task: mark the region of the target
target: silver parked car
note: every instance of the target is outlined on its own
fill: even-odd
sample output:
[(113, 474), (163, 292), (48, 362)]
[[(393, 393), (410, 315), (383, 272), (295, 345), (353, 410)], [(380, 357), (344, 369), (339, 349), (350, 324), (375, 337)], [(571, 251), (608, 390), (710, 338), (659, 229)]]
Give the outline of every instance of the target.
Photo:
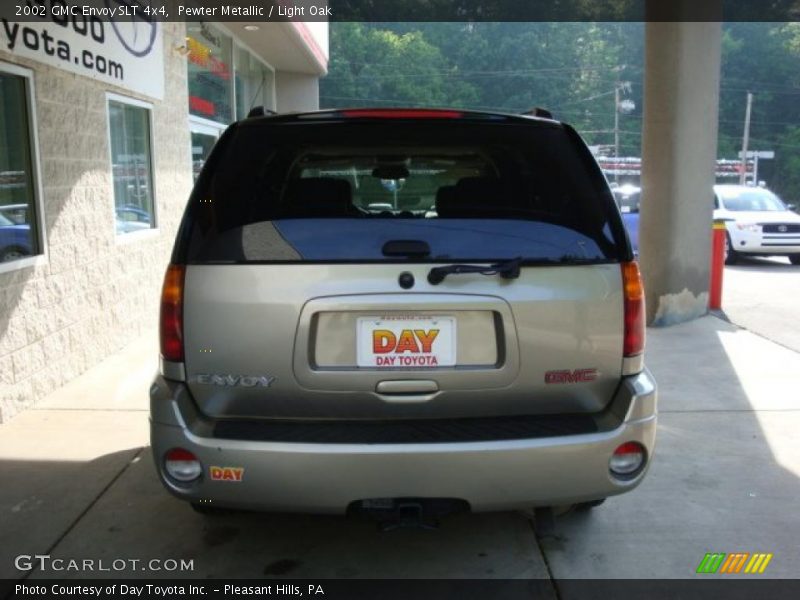
[(632, 490), (642, 481), (653, 455), (656, 426), (656, 384), (644, 364), (644, 297), (639, 271), (612, 194), (590, 152), (572, 128), (549, 118), (439, 110), (357, 109), (249, 118), (229, 126), (204, 166), (188, 204), (165, 279), (161, 310), (161, 367), (151, 391), (152, 446), (157, 471), (167, 490), (201, 510), (215, 507), (336, 513), (450, 502), (478, 511), (600, 503), (604, 498)]

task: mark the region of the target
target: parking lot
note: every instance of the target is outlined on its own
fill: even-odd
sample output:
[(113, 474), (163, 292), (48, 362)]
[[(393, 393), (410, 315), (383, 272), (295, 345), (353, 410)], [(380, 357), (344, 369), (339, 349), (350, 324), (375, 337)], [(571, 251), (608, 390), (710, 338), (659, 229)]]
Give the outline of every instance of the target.
[(526, 578), (550, 580), (556, 594), (559, 581), (575, 578), (692, 578), (705, 552), (769, 552), (775, 555), (762, 578), (793, 578), (800, 570), (800, 517), (792, 508), (800, 494), (800, 412), (796, 390), (800, 388), (800, 329), (794, 326), (799, 271), (781, 260), (759, 260), (726, 269), (725, 313), (733, 323), (711, 316), (679, 326), (648, 331), (648, 363), (661, 385), (658, 447), (649, 475), (638, 489), (589, 512), (572, 512), (557, 519), (554, 535), (537, 535), (528, 516), (520, 513), (461, 515), (444, 519), (437, 530), (405, 529), (383, 532), (369, 518), (241, 513), (203, 518), (165, 492), (156, 479), (148, 446), (147, 392), (158, 354), (154, 332), (147, 334), (0, 429), (0, 575), (4, 578), (143, 576), (140, 567), (101, 573), (17, 571), (13, 559), (20, 554), (45, 554), (68, 559), (193, 559), (192, 572), (146, 572), (147, 577), (424, 578)]

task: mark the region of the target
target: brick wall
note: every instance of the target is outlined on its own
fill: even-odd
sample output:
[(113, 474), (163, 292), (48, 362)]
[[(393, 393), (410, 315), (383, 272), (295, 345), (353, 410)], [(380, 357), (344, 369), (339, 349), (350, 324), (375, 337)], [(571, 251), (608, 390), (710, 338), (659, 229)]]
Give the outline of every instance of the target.
[(0, 50), (0, 59), (33, 69), (43, 196), (40, 203), (44, 213), (48, 259), (44, 264), (0, 274), (0, 423), (39, 400), (156, 324), (160, 286), (179, 221), (192, 184), (187, 104), (186, 59), (170, 49), (183, 43), (186, 31), (183, 23), (165, 23), (164, 28), (165, 100), (140, 99), (152, 103), (155, 195), (158, 230), (150, 237), (130, 239), (116, 237), (107, 128), (106, 91), (136, 98), (135, 94), (33, 62), (16, 58)]

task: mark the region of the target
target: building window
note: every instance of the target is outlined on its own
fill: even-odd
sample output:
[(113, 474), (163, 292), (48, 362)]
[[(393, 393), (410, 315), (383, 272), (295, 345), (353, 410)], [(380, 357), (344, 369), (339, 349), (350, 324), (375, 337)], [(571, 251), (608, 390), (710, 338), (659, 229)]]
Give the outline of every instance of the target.
[(224, 129), (219, 126), (213, 126), (190, 119), (189, 125), (191, 140), (192, 166), (195, 182), (199, 176), (203, 166), (215, 144)]
[(108, 104), (111, 157), (114, 194), (116, 229), (117, 234), (125, 234), (148, 229), (155, 227), (151, 132), (151, 111), (146, 106), (132, 101), (115, 98), (110, 98)]
[(232, 54), (233, 50), (232, 38), (213, 25), (201, 22), (195, 23), (187, 23), (188, 70), (189, 109), (191, 115), (227, 124), (233, 120)]
[(235, 74), (236, 119), (244, 119), (252, 107), (263, 106), (269, 109), (273, 108), (273, 98), (274, 76), (271, 70), (267, 68), (254, 56), (244, 48), (236, 47)]
[(37, 199), (37, 185), (31, 97), (32, 99), (30, 74), (25, 70), (0, 64), (0, 263), (13, 263), (42, 253), (42, 248)]

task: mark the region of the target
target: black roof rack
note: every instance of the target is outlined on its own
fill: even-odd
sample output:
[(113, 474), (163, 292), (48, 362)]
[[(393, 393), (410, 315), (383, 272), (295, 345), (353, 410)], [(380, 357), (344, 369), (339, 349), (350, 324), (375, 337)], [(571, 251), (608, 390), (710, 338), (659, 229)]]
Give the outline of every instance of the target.
[(539, 107), (535, 107), (521, 113), (522, 115), (539, 117), (540, 118), (553, 119), (553, 114), (549, 110)]
[(251, 108), (247, 115), (247, 118), (260, 117), (271, 115), (275, 115), (279, 114), (274, 110), (268, 109), (263, 106), (256, 106)]

